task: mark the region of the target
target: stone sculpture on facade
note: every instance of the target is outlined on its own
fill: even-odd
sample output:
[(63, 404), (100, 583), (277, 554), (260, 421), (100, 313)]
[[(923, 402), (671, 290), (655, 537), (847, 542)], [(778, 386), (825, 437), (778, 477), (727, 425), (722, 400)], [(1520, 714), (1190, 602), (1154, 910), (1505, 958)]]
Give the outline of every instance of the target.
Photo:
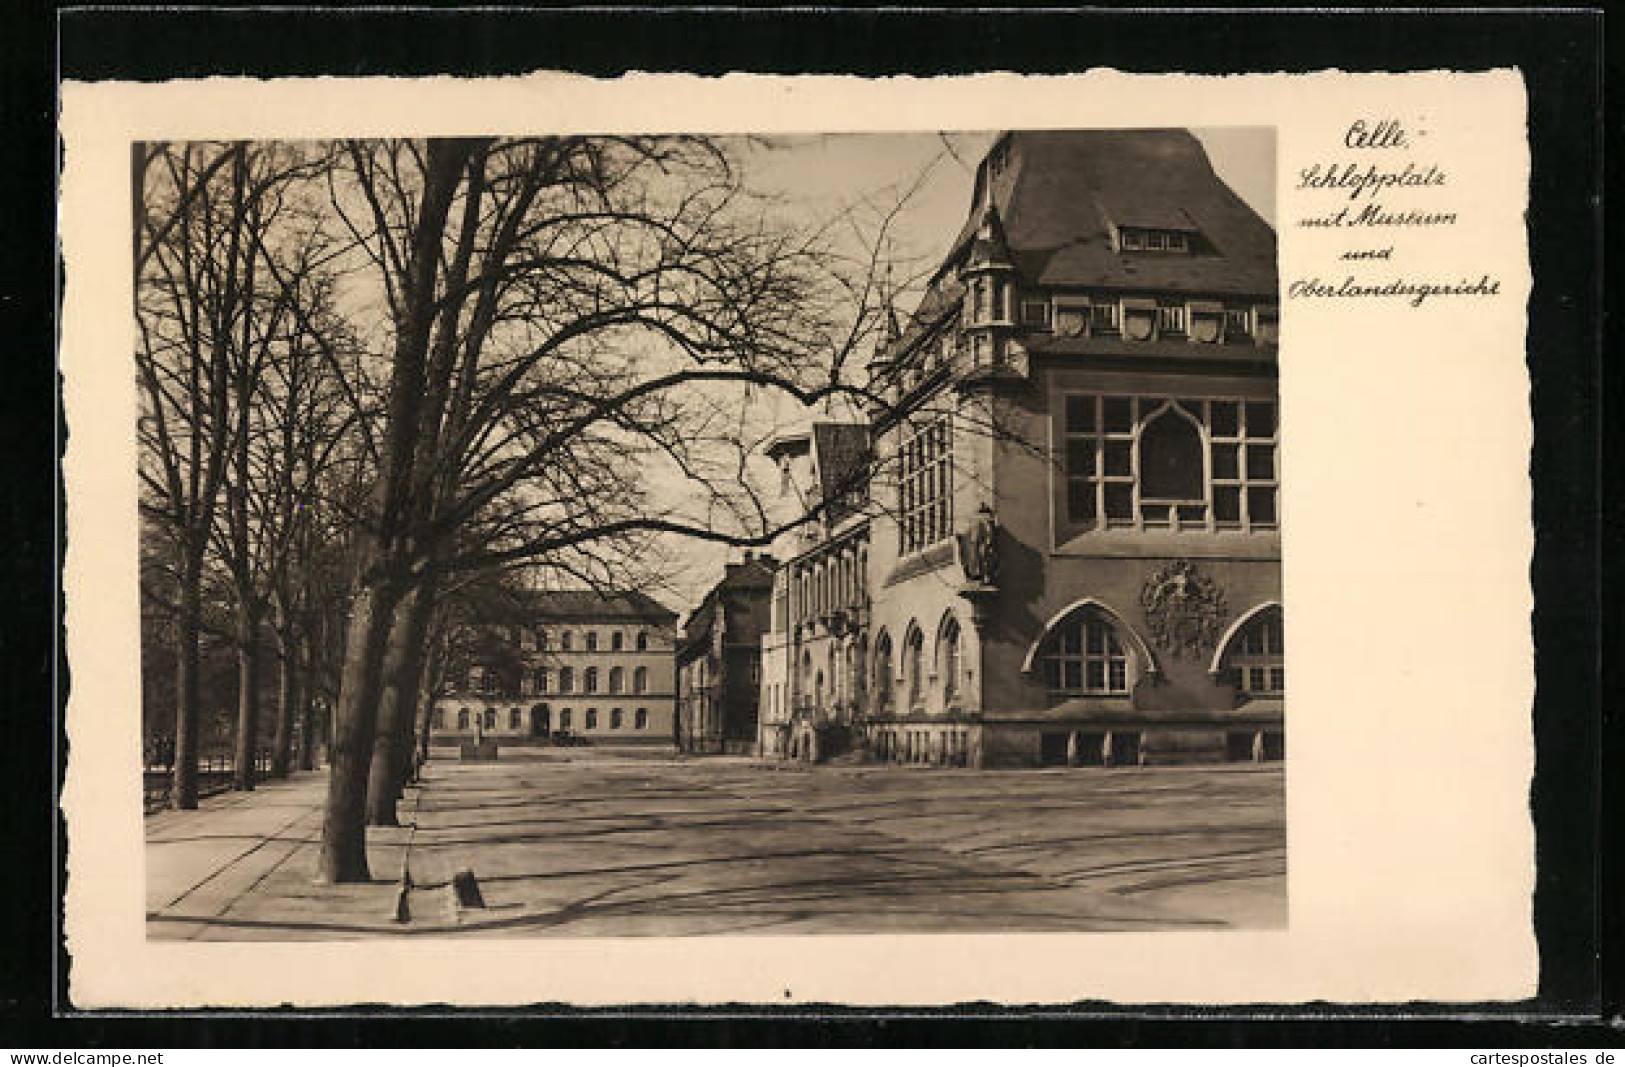
[(1228, 612), (1223, 591), (1190, 560), (1173, 560), (1153, 572), (1142, 587), (1141, 598), (1149, 630), (1156, 645), (1176, 657), (1198, 656), (1213, 649), (1219, 638)]

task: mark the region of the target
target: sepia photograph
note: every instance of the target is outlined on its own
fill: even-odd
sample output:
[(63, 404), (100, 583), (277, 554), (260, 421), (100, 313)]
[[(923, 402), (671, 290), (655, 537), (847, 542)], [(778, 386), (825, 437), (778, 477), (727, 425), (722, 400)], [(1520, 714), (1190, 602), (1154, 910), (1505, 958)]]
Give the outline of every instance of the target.
[(1289, 926), (1276, 129), (1195, 122), (1188, 126), (737, 134), (577, 133), (443, 137), (136, 141), (130, 145), (139, 541), (140, 740), (146, 938), (153, 941), (339, 941), (422, 937), (575, 938), (1286, 930)]

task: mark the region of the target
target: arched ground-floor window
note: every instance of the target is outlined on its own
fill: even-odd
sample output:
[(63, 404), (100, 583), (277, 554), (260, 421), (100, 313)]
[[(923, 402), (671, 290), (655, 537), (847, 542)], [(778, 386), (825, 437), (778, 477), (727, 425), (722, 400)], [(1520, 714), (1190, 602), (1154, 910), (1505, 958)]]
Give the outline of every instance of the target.
[(1111, 622), (1098, 612), (1085, 609), (1074, 614), (1059, 625), (1049, 637), (1044, 656), (1045, 684), (1055, 694), (1126, 695), (1128, 691), (1129, 657)]
[(1240, 692), (1249, 696), (1280, 695), (1284, 693), (1284, 632), (1280, 608), (1271, 607), (1260, 612), (1233, 637), (1224, 660), (1224, 668), (1227, 679)]

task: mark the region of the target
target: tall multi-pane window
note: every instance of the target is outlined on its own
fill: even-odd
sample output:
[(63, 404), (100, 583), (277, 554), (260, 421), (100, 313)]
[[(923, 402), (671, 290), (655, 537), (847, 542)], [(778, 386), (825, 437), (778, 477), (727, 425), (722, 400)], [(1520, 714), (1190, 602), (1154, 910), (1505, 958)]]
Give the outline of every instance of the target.
[(535, 672), (535, 688), (538, 693), (546, 693), (549, 691), (550, 679), (550, 672), (548, 667), (538, 667)]
[(943, 692), (945, 701), (950, 702), (957, 696), (961, 666), (960, 630), (956, 620), (950, 619), (944, 627), (941, 638), (941, 667), (943, 675)]
[(1278, 610), (1269, 610), (1253, 620), (1234, 640), (1227, 662), (1233, 682), (1243, 692), (1252, 695), (1272, 695), (1284, 692), (1284, 651), (1282, 617)]
[(876, 643), (873, 654), (875, 707), (882, 711), (890, 710), (892, 702), (893, 682), (893, 670), (892, 647), (889, 635), (883, 633)]
[(599, 672), (597, 667), (587, 667), (584, 672), (584, 692), (593, 693), (598, 691), (599, 683)]
[(573, 648), (573, 633), (567, 630), (562, 632), (561, 637), (561, 648), (565, 651), (571, 651)]
[(1257, 531), (1276, 528), (1278, 499), (1276, 404), (1271, 400), (1073, 395), (1065, 396), (1060, 437), (1065, 481), (1064, 514), (1068, 526), (1085, 529), (1106, 528)]
[(618, 666), (610, 668), (608, 680), (609, 692), (614, 693), (619, 693), (623, 692), (624, 686), (624, 669)]
[(924, 694), (924, 671), (923, 634), (916, 628), (910, 633), (905, 645), (904, 661), (908, 687), (907, 691), (910, 709), (920, 705)]
[(900, 513), (899, 518), (901, 552), (907, 553), (917, 551), (938, 543), (950, 535), (952, 519), (951, 494), (952, 469), (949, 424), (945, 417), (916, 425), (902, 441), (899, 470)]
[(559, 669), (559, 691), (565, 693), (573, 692), (575, 679), (574, 674), (574, 668), (566, 666)]
[(1046, 685), (1052, 693), (1110, 695), (1127, 693), (1127, 656), (1110, 624), (1093, 613), (1083, 612), (1068, 620), (1052, 635), (1045, 659)]
[(633, 669), (633, 693), (641, 693), (647, 692), (647, 668), (640, 666)]
[(509, 729), (513, 731), (517, 731), (521, 729), (522, 723), (522, 711), (518, 708), (511, 708), (509, 716)]
[(1268, 401), (1212, 401), (1211, 406), (1211, 433), (1214, 518), (1220, 529), (1274, 527), (1278, 521), (1277, 430), (1275, 405)]
[(599, 641), (597, 632), (593, 631), (588, 631), (585, 637), (586, 647), (587, 651), (597, 651), (599, 646)]
[(636, 638), (636, 647), (637, 651), (647, 651), (649, 646), (648, 634), (644, 632), (639, 632)]
[(1108, 526), (1131, 525), (1133, 521), (1134, 472), (1133, 467), (1134, 429), (1132, 399), (1125, 397), (1073, 396), (1066, 397), (1064, 417), (1067, 514), (1072, 523), (1091, 526), (1104, 522)]
[(572, 719), (573, 713), (571, 708), (566, 707), (560, 711), (559, 720), (559, 727), (561, 731), (568, 732), (572, 726)]
[(624, 634), (618, 630), (611, 633), (611, 647), (612, 651), (622, 651), (624, 643)]

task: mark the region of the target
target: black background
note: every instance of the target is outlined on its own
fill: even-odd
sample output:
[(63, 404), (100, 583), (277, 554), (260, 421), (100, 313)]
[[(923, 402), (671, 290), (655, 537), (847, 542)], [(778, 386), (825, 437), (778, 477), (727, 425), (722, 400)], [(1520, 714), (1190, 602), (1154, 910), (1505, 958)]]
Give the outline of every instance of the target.
[[(5, 492), (8, 621), (1, 633), (6, 801), (0, 804), (0, 1046), (85, 1048), (220, 1045), (913, 1045), (1619, 1045), (1622, 996), (1617, 965), (1625, 897), (1619, 874), (1620, 843), (1618, 787), (1603, 783), (1604, 756), (1620, 755), (1619, 716), (1601, 697), (1621, 652), (1617, 610), (1601, 611), (1625, 514), (1602, 497), (1602, 20), (1598, 12), (1270, 12), (1202, 11), (1113, 13), (1054, 10), (946, 12), (644, 10), (414, 11), (66, 10), (31, 3), (7, 8), (0, 29), (0, 110), (7, 128), (0, 198), (6, 209), (0, 324), (7, 376), (0, 444), (8, 469)], [(1530, 235), (1535, 282), (1528, 323), (1534, 421), (1537, 769), (1532, 799), (1539, 863), (1535, 907), (1542, 965), (1539, 997), (1519, 1005), (1280, 1006), (1227, 1009), (1081, 1004), (1071, 1013), (1027, 1014), (973, 1004), (933, 1013), (687, 1013), (598, 1015), (540, 1006), (529, 1013), (457, 1013), (431, 1018), (378, 1018), (386, 1009), (298, 1017), (78, 1015), (68, 1001), (60, 930), (61, 826), (49, 801), (60, 782), (60, 715), (71, 680), (61, 655), (60, 540), (60, 410), (54, 350), (55, 80), (209, 76), (504, 74), (551, 68), (608, 77), (630, 70), (937, 75), (997, 70), (1060, 74), (1098, 66), (1137, 71), (1209, 72), (1519, 68), (1527, 79), (1532, 160)]]

